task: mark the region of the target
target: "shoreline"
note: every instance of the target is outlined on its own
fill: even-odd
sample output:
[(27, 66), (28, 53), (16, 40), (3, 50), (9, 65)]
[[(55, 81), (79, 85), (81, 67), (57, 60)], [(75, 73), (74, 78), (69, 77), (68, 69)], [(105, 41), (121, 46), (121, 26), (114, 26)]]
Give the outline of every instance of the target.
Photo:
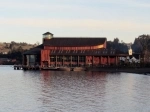
[(95, 72), (93, 71), (102, 72), (119, 72), (132, 73), (145, 74), (150, 73), (150, 68), (102, 68), (94, 67), (92, 68), (87, 68), (87, 71), (91, 71)]
[(41, 68), (40, 66), (35, 66), (31, 67), (19, 65), (14, 65), (14, 69), (17, 70), (48, 70), (55, 71), (53, 70), (58, 71), (91, 71), (95, 72), (93, 71), (98, 72), (119, 72), (132, 73), (145, 74), (149, 74), (150, 72), (150, 68), (146, 67), (142, 67), (140, 68), (141, 67), (135, 68), (128, 68), (112, 67), (73, 67), (75, 68), (71, 67), (65, 67), (61, 68), (57, 67), (59, 68), (52, 67), (48, 67), (44, 68), (46, 67)]

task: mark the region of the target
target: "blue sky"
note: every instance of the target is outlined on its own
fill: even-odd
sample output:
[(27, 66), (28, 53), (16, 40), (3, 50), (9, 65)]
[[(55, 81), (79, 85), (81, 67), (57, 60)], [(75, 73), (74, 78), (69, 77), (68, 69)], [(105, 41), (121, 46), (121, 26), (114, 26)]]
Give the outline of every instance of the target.
[(125, 42), (133, 42), (135, 38), (142, 34), (149, 34), (150, 30), (150, 0), (12, 0), (0, 0), (0, 42), (9, 42), (13, 41), (20, 42), (26, 42), (31, 43), (42, 42), (42, 34), (48, 31), (54, 34), (55, 37), (66, 37), (64, 36), (71, 37), (107, 37), (107, 40), (112, 40), (117, 37)]

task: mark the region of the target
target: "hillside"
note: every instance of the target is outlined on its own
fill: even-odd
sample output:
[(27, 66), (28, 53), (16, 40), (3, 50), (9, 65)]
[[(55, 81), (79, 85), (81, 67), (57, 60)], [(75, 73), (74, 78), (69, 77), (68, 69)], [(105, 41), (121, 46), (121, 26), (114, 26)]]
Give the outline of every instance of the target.
[(18, 50), (27, 50), (36, 46), (38, 45), (36, 44), (30, 44), (23, 42), (18, 43), (13, 41), (10, 43), (3, 42), (3, 44), (1, 41), (0, 46), (0, 54), (7, 54), (12, 51), (20, 49)]

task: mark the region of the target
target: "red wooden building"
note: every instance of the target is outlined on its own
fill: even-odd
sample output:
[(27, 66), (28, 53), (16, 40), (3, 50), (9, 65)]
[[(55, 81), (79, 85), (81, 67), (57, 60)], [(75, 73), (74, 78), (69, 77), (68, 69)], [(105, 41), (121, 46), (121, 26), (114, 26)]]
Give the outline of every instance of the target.
[(53, 37), (53, 34), (48, 32), (47, 32), (43, 34), (43, 43), (40, 45), (27, 51), (23, 54), (23, 65), (29, 66), (36, 65), (40, 65), (41, 67), (46, 66), (54, 66), (52, 67), (67, 66), (71, 67), (80, 66), (93, 66), (112, 65), (117, 65), (119, 62), (119, 57), (122, 55), (117, 53), (115, 49), (106, 49), (106, 45), (107, 39), (105, 38), (97, 38), (93, 37), (87, 38), (89, 37), (84, 38), (72, 37)]

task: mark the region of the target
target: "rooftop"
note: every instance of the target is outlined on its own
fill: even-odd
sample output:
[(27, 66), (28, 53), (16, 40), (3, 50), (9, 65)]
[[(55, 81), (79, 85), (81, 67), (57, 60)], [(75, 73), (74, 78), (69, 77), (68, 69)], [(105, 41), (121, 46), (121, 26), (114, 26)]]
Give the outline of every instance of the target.
[(53, 35), (52, 33), (48, 32), (47, 32), (42, 35), (50, 35), (48, 34)]
[(33, 54), (33, 55), (36, 54), (40, 54), (42, 49), (43, 49), (43, 44), (40, 45), (36, 47), (32, 48), (29, 50), (23, 53), (24, 54), (28, 55)]
[(101, 45), (105, 43), (107, 39), (103, 37), (104, 38), (98, 37), (100, 38), (96, 37), (92, 37), (88, 38), (89, 37), (82, 38), (68, 37), (54, 37), (56, 38), (52, 38), (48, 40), (44, 41), (43, 45), (46, 46), (50, 46), (65, 47), (73, 47), (92, 46)]

